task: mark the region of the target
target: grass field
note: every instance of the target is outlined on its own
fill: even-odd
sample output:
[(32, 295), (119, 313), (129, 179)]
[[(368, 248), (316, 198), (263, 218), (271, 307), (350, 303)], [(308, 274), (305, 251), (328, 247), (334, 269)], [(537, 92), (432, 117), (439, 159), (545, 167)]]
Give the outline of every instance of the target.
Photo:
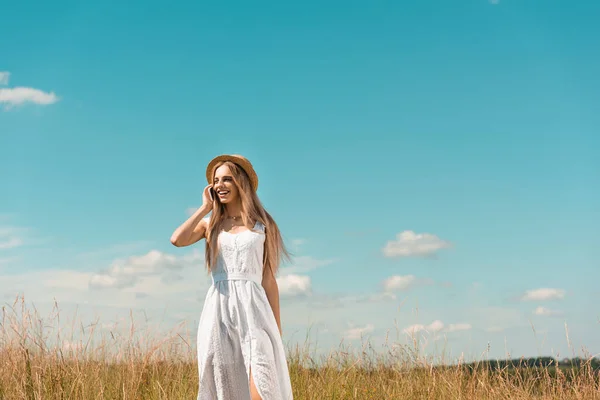
[[(59, 323), (59, 315), (44, 321), (21, 300), (3, 308), (0, 342), (0, 400), (28, 399), (195, 399), (197, 388), (197, 369), (192, 336), (176, 331), (156, 339), (147, 332), (138, 332), (132, 324), (128, 336), (111, 333), (94, 335), (95, 327), (79, 328), (85, 335), (75, 340), (75, 327), (66, 337), (51, 322)], [(289, 364), (295, 399), (546, 399), (600, 399), (600, 371), (596, 359), (588, 358), (573, 366), (548, 363), (541, 367), (520, 363), (501, 364), (486, 362), (446, 366), (418, 354), (413, 348), (390, 344), (388, 353), (376, 353), (367, 344), (358, 352), (340, 348), (317, 360), (312, 354), (310, 342), (301, 347), (289, 349)]]

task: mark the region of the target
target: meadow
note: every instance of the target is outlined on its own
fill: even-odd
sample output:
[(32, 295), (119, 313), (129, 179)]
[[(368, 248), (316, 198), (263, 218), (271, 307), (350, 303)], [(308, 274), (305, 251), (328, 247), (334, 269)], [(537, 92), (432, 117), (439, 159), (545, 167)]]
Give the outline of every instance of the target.
[[(59, 311), (46, 318), (41, 318), (34, 307), (28, 306), (22, 297), (3, 307), (0, 331), (0, 400), (27, 399), (195, 399), (197, 388), (197, 368), (193, 346), (195, 331), (181, 326), (175, 327), (169, 334), (155, 335), (146, 331), (138, 331), (132, 321), (126, 334), (102, 328), (100, 323), (84, 326), (73, 323), (67, 333), (61, 328)], [(484, 360), (477, 362), (447, 364), (441, 359), (419, 354), (417, 338), (413, 346), (406, 346), (390, 343), (385, 352), (374, 351), (367, 341), (358, 349), (346, 348), (342, 345), (325, 356), (315, 357), (311, 342), (289, 349), (289, 365), (295, 399), (515, 399), (600, 399), (600, 360), (591, 356), (560, 362), (551, 358), (500, 361)]]

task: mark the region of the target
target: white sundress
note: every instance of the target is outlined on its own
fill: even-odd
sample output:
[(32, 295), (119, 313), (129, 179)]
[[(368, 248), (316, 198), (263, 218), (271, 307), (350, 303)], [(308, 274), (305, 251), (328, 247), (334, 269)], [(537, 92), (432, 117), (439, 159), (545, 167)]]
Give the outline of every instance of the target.
[(258, 221), (253, 229), (234, 234), (224, 231), (219, 233), (218, 241), (219, 249), (215, 267), (211, 272), (213, 283), (207, 292), (198, 327), (197, 344), (199, 376), (199, 387), (197, 400), (250, 400), (249, 375), (250, 368), (258, 392), (263, 400), (293, 400), (292, 389), (284, 347), (275, 318), (262, 284), (263, 259), (265, 236), (265, 227)]

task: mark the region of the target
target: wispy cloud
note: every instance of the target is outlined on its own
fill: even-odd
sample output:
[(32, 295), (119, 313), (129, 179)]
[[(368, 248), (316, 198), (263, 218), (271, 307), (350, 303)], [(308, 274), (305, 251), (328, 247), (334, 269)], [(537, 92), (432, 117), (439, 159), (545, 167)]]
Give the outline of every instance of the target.
[[(0, 88), (0, 105), (4, 104), (6, 110), (7, 109), (29, 103), (40, 105), (48, 105), (53, 104), (59, 101), (59, 97), (53, 92), (46, 92), (39, 89), (28, 87), (14, 87), (10, 88)], [(10, 80), (11, 75), (10, 72), (4, 71), (0, 71), (0, 85), (8, 85)]]
[(384, 290), (388, 291), (401, 290), (407, 289), (415, 284), (417, 278), (413, 275), (400, 276), (396, 276), (392, 276), (384, 280), (383, 285)]
[(417, 286), (430, 285), (434, 283), (434, 281), (430, 279), (426, 278), (418, 278), (413, 275), (396, 275), (386, 278), (382, 283), (383, 291), (388, 292), (401, 291), (409, 289)]
[(419, 282), (414, 275), (394, 275), (384, 280), (382, 284), (383, 288), (386, 292), (392, 292), (398, 290), (405, 290), (418, 284)]
[(431, 334), (437, 334), (445, 332), (449, 333), (451, 332), (464, 331), (472, 329), (472, 325), (468, 323), (460, 323), (450, 324), (447, 326), (440, 320), (435, 320), (428, 325), (416, 324), (412, 325), (408, 327), (403, 330), (404, 334), (413, 335), (420, 332), (425, 332)]
[(529, 324), (526, 316), (519, 309), (511, 307), (491, 306), (482, 306), (479, 304), (474, 304), (474, 307), (470, 311), (469, 319), (476, 322), (477, 325), (489, 332), (500, 332), (509, 329), (529, 327)]
[(27, 87), (17, 87), (13, 88), (4, 88), (0, 89), (0, 104), (4, 103), (7, 107), (18, 106), (27, 103), (31, 103), (41, 105), (48, 105), (53, 104), (59, 101), (59, 98), (52, 92), (48, 93), (41, 90)]
[(151, 247), (152, 241), (139, 241), (135, 241), (110, 245), (106, 247), (99, 249), (90, 250), (82, 252), (77, 252), (74, 256), (76, 259), (88, 262), (96, 260), (115, 259), (120, 257), (124, 258), (128, 256), (139, 252)]
[[(173, 271), (179, 271), (189, 266), (198, 264), (203, 258), (202, 253), (198, 252), (180, 256), (164, 253), (157, 250), (153, 250), (141, 256), (134, 256), (124, 259), (115, 260), (110, 267), (91, 276), (89, 283), (90, 288), (104, 289), (107, 288), (120, 288), (133, 287), (137, 281), (143, 277), (154, 275), (159, 275), (167, 282), (173, 282)], [(171, 274), (171, 276), (164, 278), (164, 274)]]
[(0, 71), (0, 85), (8, 85), (10, 77), (10, 73), (8, 72), (6, 72)]
[(9, 249), (21, 246), (23, 242), (20, 238), (12, 237), (8, 237), (10, 238), (5, 238), (1, 240), (0, 241), (0, 249), (2, 250)]
[(282, 273), (291, 274), (305, 273), (311, 271), (315, 269), (329, 265), (337, 261), (336, 259), (320, 259), (314, 258), (310, 256), (298, 256), (293, 258), (293, 264), (290, 266), (285, 266), (281, 268)]
[(298, 238), (291, 240), (290, 243), (293, 249), (293, 251), (299, 251), (299, 249), (308, 241), (305, 239), (301, 238)]
[(413, 275), (393, 275), (381, 281), (380, 286), (381, 290), (376, 292), (357, 294), (334, 294), (316, 293), (312, 298), (312, 307), (327, 309), (335, 308), (350, 307), (354, 304), (377, 303), (389, 303), (394, 301), (398, 298), (396, 292), (404, 291), (418, 286), (435, 284), (433, 280), (425, 278), (419, 278)]
[(539, 288), (537, 289), (527, 290), (520, 299), (526, 301), (531, 301), (554, 300), (559, 300), (565, 298), (565, 290), (561, 289), (551, 288)]
[(408, 230), (397, 234), (396, 239), (388, 242), (383, 249), (383, 254), (387, 257), (393, 258), (398, 257), (407, 257), (430, 256), (435, 254), (443, 249), (451, 247), (450, 243), (441, 239), (435, 235), (427, 233), (416, 233), (410, 230)]
[(535, 315), (542, 316), (560, 316), (564, 314), (561, 311), (547, 308), (542, 306), (538, 306), (533, 312)]
[(62, 269), (43, 271), (46, 273), (51, 272), (51, 274), (46, 275), (46, 279), (43, 280), (45, 288), (56, 289), (80, 291), (87, 291), (90, 278), (94, 275), (89, 272), (85, 272)]
[(15, 248), (24, 245), (24, 239), (18, 234), (21, 229), (17, 228), (8, 226), (2, 227), (0, 225), (0, 250), (5, 250)]
[(374, 293), (366, 295), (363, 295), (352, 297), (353, 300), (358, 303), (373, 303), (391, 301), (396, 300), (397, 297), (396, 294), (388, 292), (382, 292), (380, 293)]
[(330, 309), (350, 308), (358, 304), (363, 304), (387, 302), (393, 301), (397, 299), (396, 294), (388, 292), (379, 292), (359, 294), (339, 294), (317, 292), (319, 293), (311, 294), (310, 304), (310, 308), (323, 310)]
[(343, 332), (343, 337), (350, 340), (355, 340), (360, 339), (365, 336), (373, 332), (375, 328), (373, 324), (367, 324), (367, 325), (360, 327), (353, 327)]
[(0, 271), (1, 271), (3, 267), (14, 264), (15, 262), (19, 260), (19, 259), (20, 258), (12, 256), (14, 257), (0, 257)]
[(402, 331), (408, 335), (412, 335), (417, 333), (423, 331), (430, 333), (436, 333), (442, 330), (444, 326), (443, 322), (439, 320), (436, 320), (428, 325), (418, 324), (414, 324), (409, 326)]
[(448, 332), (452, 332), (463, 331), (472, 329), (472, 328), (471, 324), (465, 323), (459, 323), (455, 324), (449, 324), (447, 330)]
[(297, 275), (293, 274), (289, 274), (277, 278), (277, 280), (279, 291), (282, 297), (284, 296), (291, 297), (297, 296), (308, 295), (312, 292), (312, 287), (311, 278), (307, 276)]

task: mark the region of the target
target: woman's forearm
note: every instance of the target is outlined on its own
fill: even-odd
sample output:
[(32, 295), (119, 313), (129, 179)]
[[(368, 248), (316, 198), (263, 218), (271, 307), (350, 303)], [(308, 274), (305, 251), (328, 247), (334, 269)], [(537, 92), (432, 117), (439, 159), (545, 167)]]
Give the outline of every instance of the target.
[(263, 286), (265, 290), (269, 303), (271, 307), (281, 335), (282, 332), (280, 318), (280, 314), (279, 293), (278, 286), (275, 278), (269, 278), (267, 282), (263, 282)]
[(179, 247), (189, 245), (199, 240), (204, 234), (197, 229), (202, 219), (211, 211), (209, 207), (205, 206), (201, 206), (200, 208), (173, 232), (170, 240), (172, 244)]

